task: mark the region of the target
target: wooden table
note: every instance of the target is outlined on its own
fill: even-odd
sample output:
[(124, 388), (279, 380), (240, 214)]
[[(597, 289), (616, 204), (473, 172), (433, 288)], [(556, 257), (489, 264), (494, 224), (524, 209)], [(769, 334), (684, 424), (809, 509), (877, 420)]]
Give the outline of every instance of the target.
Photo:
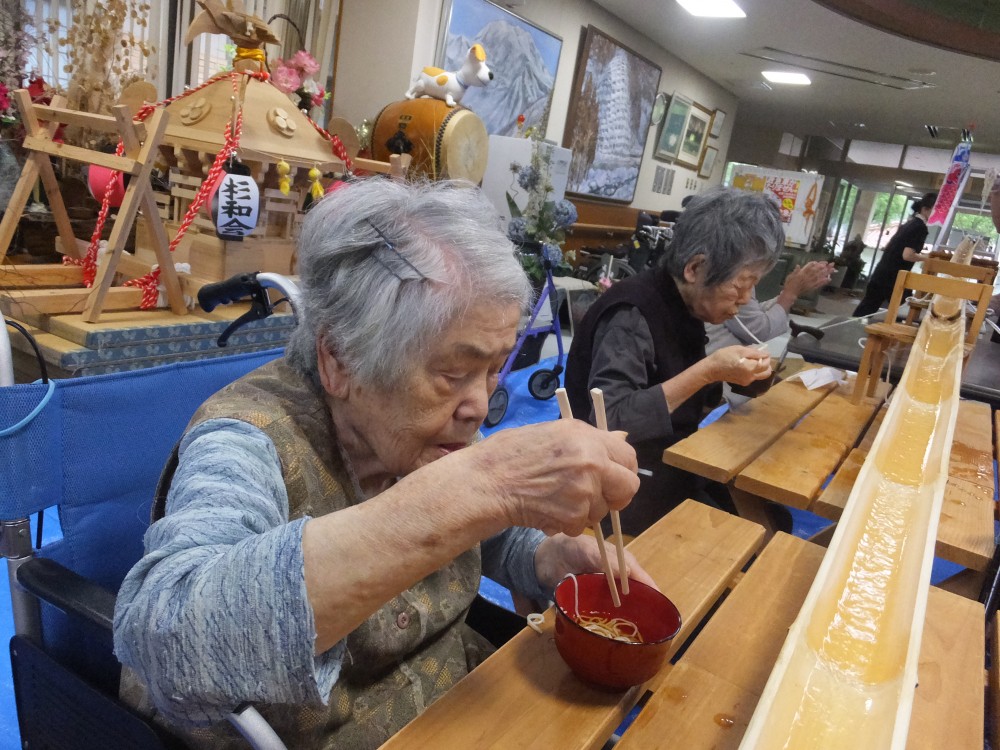
[[(810, 392), (798, 381), (779, 383), (763, 396), (733, 409), (712, 424), (665, 450), (664, 462), (726, 484), (740, 513), (768, 527), (768, 518), (762, 511), (764, 499), (811, 512), (837, 521), (885, 412), (875, 398), (852, 403), (850, 384), (838, 388), (831, 385)], [(951, 456), (950, 475), (938, 530), (936, 555), (982, 574), (994, 552), (994, 449), (990, 405), (971, 401), (961, 401)]]
[[(618, 746), (623, 750), (641, 748), (692, 750), (736, 748), (785, 637), (786, 630), (799, 610), (824, 552), (822, 547), (779, 533), (743, 574), (739, 572), (758, 549), (764, 533), (760, 526), (689, 500), (637, 538), (629, 548), (679, 608), (685, 621), (673, 647), (692, 641), (684, 655), (643, 686), (620, 693), (592, 689), (573, 675), (561, 660), (552, 641), (553, 612), (547, 612), (541, 636), (526, 628), (383, 746), (383, 750), (434, 748), (438, 750), (506, 749), (529, 750), (593, 750), (601, 747), (639, 699), (651, 692), (649, 700)], [(985, 632), (982, 605), (940, 590), (931, 591), (920, 661), (920, 681), (909, 748), (981, 749), (984, 705), (983, 669)]]
[[(646, 685), (623, 692), (607, 692), (588, 686), (573, 675), (558, 654), (553, 642), (553, 610), (546, 612), (543, 635), (524, 629), (382, 747), (394, 750), (430, 747), (463, 750), (480, 748), (599, 749), (648, 688), (654, 688), (670, 671), (666, 669)], [(688, 500), (628, 545), (665, 594), (676, 604), (682, 615), (682, 629), (672, 644), (675, 651), (685, 643), (761, 545), (764, 530), (751, 522)]]
[[(737, 748), (792, 623), (800, 609), (825, 551), (816, 545), (781, 533), (776, 535), (653, 694), (615, 750), (678, 748), (688, 750)], [(960, 596), (931, 587), (919, 660), (919, 677), (907, 745), (908, 750), (979, 750), (983, 749), (985, 624), (982, 605)]]
[[(792, 338), (789, 343), (789, 352), (801, 355), (806, 361), (856, 371), (859, 367), (863, 351), (858, 344), (859, 339), (865, 336), (865, 324), (862, 319), (834, 318), (830, 323), (843, 323), (824, 330), (822, 339), (818, 340), (807, 334), (801, 334)], [(1000, 342), (993, 341), (989, 334), (983, 334), (964, 367), (960, 391), (962, 397), (990, 403), (994, 408), (1000, 408), (1000, 389), (996, 375), (1000, 367)], [(894, 383), (899, 381), (902, 358), (897, 357), (889, 374)]]

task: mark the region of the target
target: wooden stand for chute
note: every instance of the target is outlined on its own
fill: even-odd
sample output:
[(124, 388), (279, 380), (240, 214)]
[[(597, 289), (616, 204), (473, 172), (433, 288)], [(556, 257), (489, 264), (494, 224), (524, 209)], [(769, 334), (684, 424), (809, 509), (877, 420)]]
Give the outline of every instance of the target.
[[(92, 289), (31, 292), (20, 293), (14, 302), (47, 312), (64, 312), (75, 304), (85, 303), (83, 317), (88, 322), (97, 322), (110, 297), (126, 296), (130, 306), (135, 306), (136, 289), (112, 289), (112, 281), (122, 262), (122, 251), (139, 209), (143, 209), (151, 228), (150, 235), (171, 309), (175, 314), (184, 315), (187, 310), (170, 254), (166, 232), (160, 219), (150, 181), (154, 160), (166, 127), (166, 113), (159, 109), (143, 124), (134, 123), (125, 105), (115, 106), (113, 118), (64, 109), (60, 100), (49, 106), (32, 104), (28, 91), (18, 90), (14, 95), (27, 132), (23, 147), (29, 154), (0, 225), (0, 262), (5, 257), (16, 226), (36, 180), (41, 178), (58, 231), (60, 252), (75, 258), (84, 257), (88, 243), (75, 237), (50, 160), (53, 156), (116, 170), (131, 176), (109, 237), (107, 251), (100, 261)], [(99, 131), (117, 133), (124, 144), (124, 155), (120, 156), (54, 142), (51, 137), (59, 123), (73, 124)], [(130, 275), (139, 276), (146, 272), (131, 266)], [(62, 267), (53, 276), (65, 278)], [(45, 273), (44, 269), (36, 269), (36, 275)], [(43, 129), (40, 120), (49, 123)]]
[[(958, 263), (940, 258), (931, 258), (923, 262), (921, 272), (931, 276), (946, 276), (955, 278), (966, 279), (982, 284), (993, 286), (997, 273), (997, 269), (987, 266)], [(919, 297), (915, 296), (909, 300), (906, 321), (906, 325), (916, 325), (919, 321), (921, 313), (929, 307), (930, 297)]]
[[(859, 367), (853, 395), (856, 402), (866, 396), (870, 397), (874, 395), (889, 349), (896, 344), (911, 346), (916, 338), (918, 327), (905, 323), (895, 322), (906, 289), (931, 295), (936, 295), (974, 302), (977, 311), (968, 319), (967, 331), (971, 332), (966, 338), (963, 354), (963, 364), (967, 361), (976, 344), (978, 333), (983, 324), (993, 290), (992, 284), (977, 283), (950, 276), (921, 274), (910, 271), (900, 271), (883, 322), (870, 324), (865, 327), (867, 339)], [(948, 270), (967, 269), (966, 278), (973, 277), (972, 267), (968, 263), (974, 243), (970, 240), (964, 240), (954, 255), (960, 262), (947, 262), (947, 269), (941, 266), (937, 267), (942, 274)]]

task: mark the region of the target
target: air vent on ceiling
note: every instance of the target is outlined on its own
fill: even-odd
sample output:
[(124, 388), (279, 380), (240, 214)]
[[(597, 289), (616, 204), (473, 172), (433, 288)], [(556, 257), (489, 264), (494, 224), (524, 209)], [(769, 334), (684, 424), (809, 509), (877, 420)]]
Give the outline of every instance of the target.
[(790, 52), (771, 47), (762, 47), (754, 50), (741, 52), (746, 56), (771, 62), (779, 63), (799, 68), (875, 85), (901, 90), (915, 90), (935, 88), (935, 84), (922, 80), (900, 76), (842, 63)]
[(930, 137), (936, 139), (948, 133), (959, 133), (960, 141), (971, 143), (974, 141), (974, 126), (962, 128), (927, 124), (924, 127)]

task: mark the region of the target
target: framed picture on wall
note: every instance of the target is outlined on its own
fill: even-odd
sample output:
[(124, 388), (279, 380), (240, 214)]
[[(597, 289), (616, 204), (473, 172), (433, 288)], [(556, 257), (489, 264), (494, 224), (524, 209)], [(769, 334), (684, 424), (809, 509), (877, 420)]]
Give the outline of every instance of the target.
[(676, 163), (694, 170), (698, 169), (701, 162), (702, 151), (708, 136), (712, 114), (708, 109), (694, 102), (691, 107), (684, 128), (684, 132), (676, 159)]
[(706, 146), (704, 150), (698, 172), (698, 177), (705, 179), (710, 179), (713, 171), (715, 162), (718, 154), (718, 149), (711, 146)]
[(587, 197), (627, 203), (633, 199), (662, 69), (592, 25), (584, 30), (571, 92), (563, 143), (572, 153), (567, 191)]
[(481, 43), (487, 55), (487, 63), (495, 77), (486, 87), (469, 87), (460, 103), (474, 112), (483, 120), (488, 133), (507, 136), (518, 136), (518, 116), (524, 114), (523, 129), (540, 128), (544, 135), (562, 44), (561, 38), (486, 0), (446, 0), (443, 7), (442, 34), (438, 47), (437, 64), (445, 70), (460, 70), (473, 43)]
[(653, 152), (654, 158), (667, 161), (674, 159), (678, 153), (688, 115), (692, 104), (691, 100), (678, 93), (674, 93), (662, 123)]
[(709, 133), (710, 137), (717, 138), (720, 136), (726, 117), (726, 112), (720, 109), (716, 109), (712, 116), (711, 125)]

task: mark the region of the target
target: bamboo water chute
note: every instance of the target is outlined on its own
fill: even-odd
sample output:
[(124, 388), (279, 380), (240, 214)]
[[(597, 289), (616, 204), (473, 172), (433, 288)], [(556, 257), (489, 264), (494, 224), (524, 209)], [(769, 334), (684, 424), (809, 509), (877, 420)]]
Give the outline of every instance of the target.
[(948, 475), (949, 457), (958, 409), (961, 370), (966, 338), (965, 299), (936, 294), (916, 335), (906, 368), (878, 434), (854, 484), (848, 503), (811, 589), (789, 633), (740, 746), (741, 750), (770, 750), (774, 748), (853, 748), (902, 750), (905, 746), (918, 674), (918, 659), (937, 528)]

